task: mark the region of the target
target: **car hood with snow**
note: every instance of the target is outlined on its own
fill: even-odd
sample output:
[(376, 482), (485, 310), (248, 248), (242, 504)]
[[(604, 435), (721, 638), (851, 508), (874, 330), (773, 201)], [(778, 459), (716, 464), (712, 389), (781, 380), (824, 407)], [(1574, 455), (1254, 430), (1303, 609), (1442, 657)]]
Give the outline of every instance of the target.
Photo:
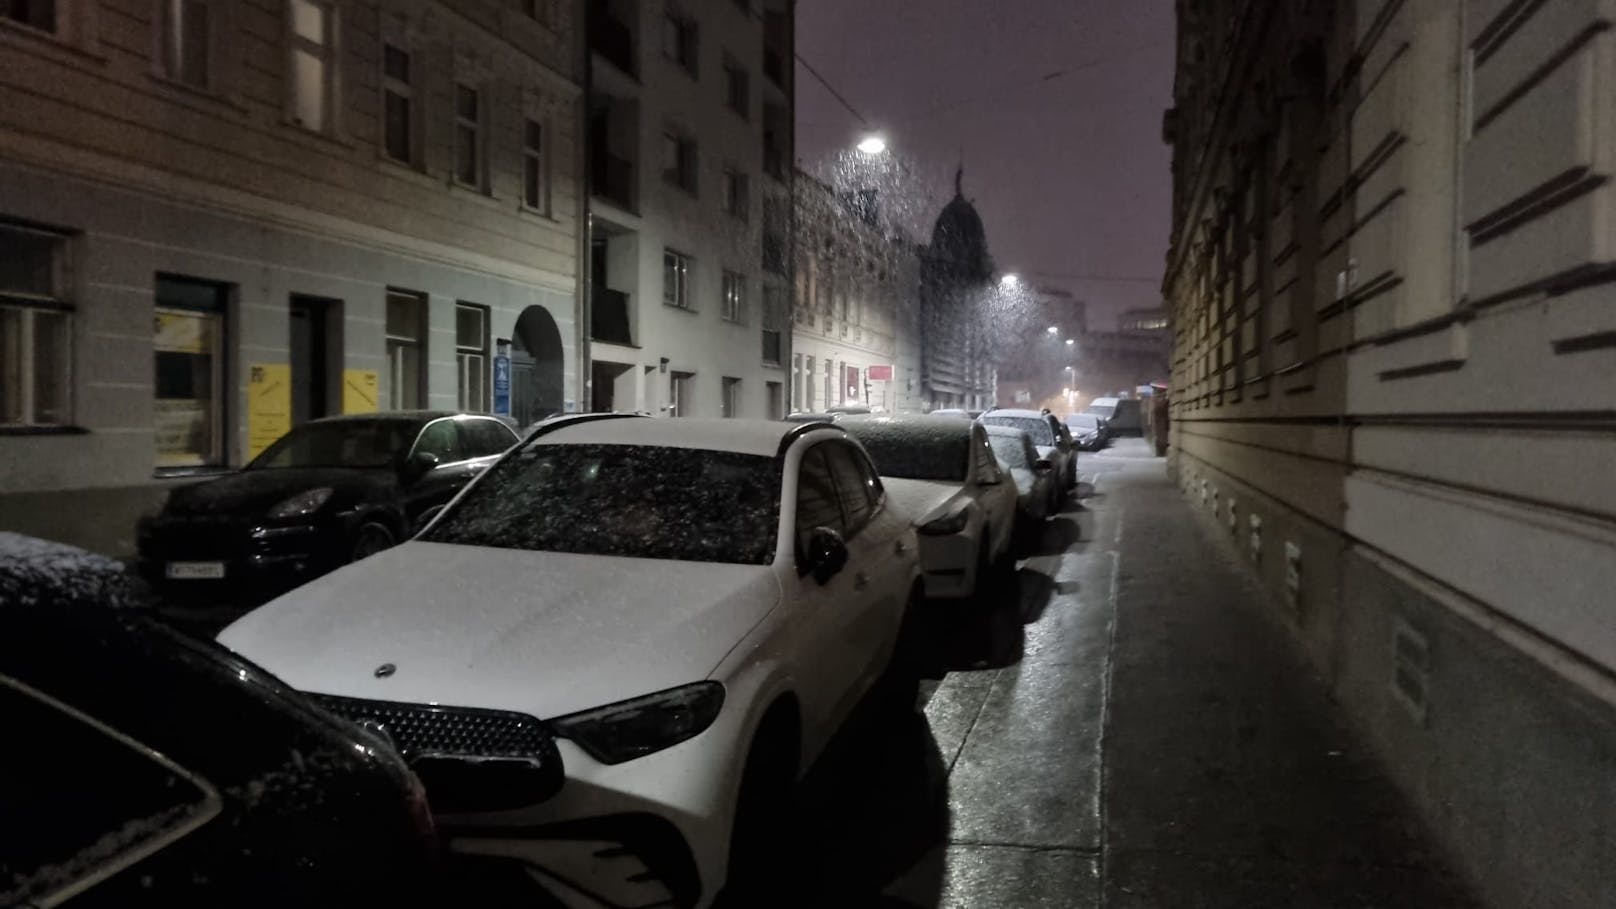
[(882, 483), (890, 499), (902, 514), (906, 515), (917, 527), (947, 515), (970, 500), (963, 484), (955, 482), (882, 477)]
[(219, 642), (261, 664), (299, 690), (357, 698), (506, 709), (549, 718), (701, 680), (779, 601), (779, 584), (768, 566), (644, 559), (418, 542), (410, 542), (339, 570), (267, 604), (223, 630)]

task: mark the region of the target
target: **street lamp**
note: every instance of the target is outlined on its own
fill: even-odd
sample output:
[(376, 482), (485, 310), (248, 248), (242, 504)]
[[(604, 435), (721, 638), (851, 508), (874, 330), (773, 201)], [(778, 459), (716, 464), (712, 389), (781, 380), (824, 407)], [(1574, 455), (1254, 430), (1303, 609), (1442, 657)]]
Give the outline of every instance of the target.
[(1052, 336), (1057, 336), (1059, 332), (1058, 326), (1049, 326), (1046, 330), (1047, 333)]
[(999, 283), (1002, 287), (1009, 288), (1015, 288), (1019, 283), (1019, 276), (1013, 272), (1002, 276)]
[(1067, 346), (1071, 346), (1075, 345), (1075, 339), (1069, 339), (1066, 339), (1065, 343)]
[(856, 147), (858, 151), (867, 155), (879, 155), (885, 152), (888, 146), (883, 136), (877, 133), (869, 133), (863, 137)]

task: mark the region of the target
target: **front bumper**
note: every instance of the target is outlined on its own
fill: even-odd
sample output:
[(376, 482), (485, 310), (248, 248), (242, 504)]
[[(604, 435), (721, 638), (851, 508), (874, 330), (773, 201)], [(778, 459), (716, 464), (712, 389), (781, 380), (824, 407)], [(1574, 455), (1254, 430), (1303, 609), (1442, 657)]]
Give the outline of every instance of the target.
[[(155, 587), (171, 597), (187, 598), (191, 595), (209, 599), (241, 593), (279, 593), (333, 570), (347, 561), (349, 532), (341, 516), (308, 524), (273, 525), (204, 518), (161, 517), (144, 519), (139, 525), (137, 572)], [(222, 577), (173, 578), (168, 575), (171, 563), (196, 563), (219, 566)]]

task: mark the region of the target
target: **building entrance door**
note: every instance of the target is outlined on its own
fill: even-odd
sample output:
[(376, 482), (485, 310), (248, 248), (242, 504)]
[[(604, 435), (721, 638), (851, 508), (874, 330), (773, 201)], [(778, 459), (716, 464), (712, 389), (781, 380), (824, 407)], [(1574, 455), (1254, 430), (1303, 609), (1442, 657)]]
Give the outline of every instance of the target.
[(294, 294), (290, 300), (290, 364), (293, 426), (340, 412), (340, 388), (337, 383), (341, 373), (341, 301)]

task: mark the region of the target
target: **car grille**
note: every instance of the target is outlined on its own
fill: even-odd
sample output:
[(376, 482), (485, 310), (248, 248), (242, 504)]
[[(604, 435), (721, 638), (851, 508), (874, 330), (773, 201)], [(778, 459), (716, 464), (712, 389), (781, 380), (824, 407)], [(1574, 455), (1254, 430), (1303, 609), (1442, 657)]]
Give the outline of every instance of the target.
[(538, 719), (517, 712), (390, 702), (315, 694), (309, 696), (316, 704), (367, 729), (385, 734), (407, 760), (426, 755), (553, 759), (557, 754), (551, 733)]

